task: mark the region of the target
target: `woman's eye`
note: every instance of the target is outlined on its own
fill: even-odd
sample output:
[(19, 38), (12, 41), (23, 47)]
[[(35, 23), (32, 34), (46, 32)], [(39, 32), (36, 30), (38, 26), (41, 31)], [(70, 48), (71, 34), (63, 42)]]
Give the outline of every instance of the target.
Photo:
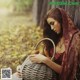
[(50, 22), (50, 25), (54, 25), (54, 22)]

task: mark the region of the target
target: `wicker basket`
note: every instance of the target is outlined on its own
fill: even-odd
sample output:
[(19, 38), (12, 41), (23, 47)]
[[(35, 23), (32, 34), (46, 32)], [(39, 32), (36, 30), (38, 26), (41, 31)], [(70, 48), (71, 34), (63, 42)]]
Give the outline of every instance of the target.
[[(34, 63), (30, 61), (29, 57), (27, 57), (27, 58), (22, 65), (22, 69), (23, 77), (22, 75), (23, 80), (53, 80), (51, 79), (56, 78), (56, 74), (55, 71), (54, 71), (46, 65), (42, 63)], [(54, 49), (53, 55), (51, 59), (52, 60), (53, 60), (55, 53), (55, 46), (54, 42), (50, 39), (49, 38), (46, 38), (42, 39), (42, 40), (37, 43), (39, 44), (37, 44), (35, 49), (37, 49), (37, 47), (42, 41), (47, 40), (51, 41), (53, 45)]]

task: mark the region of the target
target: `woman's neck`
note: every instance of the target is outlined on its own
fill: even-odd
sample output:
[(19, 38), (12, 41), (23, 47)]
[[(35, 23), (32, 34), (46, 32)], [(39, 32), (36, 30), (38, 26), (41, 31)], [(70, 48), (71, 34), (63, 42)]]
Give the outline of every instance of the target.
[(64, 39), (64, 37), (62, 37), (56, 47), (56, 53), (63, 53), (65, 50)]

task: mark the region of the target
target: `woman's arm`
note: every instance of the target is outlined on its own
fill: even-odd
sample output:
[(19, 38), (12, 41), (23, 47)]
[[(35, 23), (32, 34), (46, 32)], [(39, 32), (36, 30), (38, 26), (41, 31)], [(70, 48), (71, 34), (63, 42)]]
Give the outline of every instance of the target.
[(57, 64), (50, 59), (46, 57), (42, 62), (43, 63), (50, 67), (52, 69), (56, 72), (60, 74), (62, 70), (62, 66)]
[(48, 58), (47, 58), (44, 60), (43, 61), (44, 65), (45, 64), (58, 73), (61, 73), (62, 67), (62, 66), (57, 64), (49, 59), (49, 55), (47, 54), (49, 54), (47, 50), (45, 49), (47, 48), (44, 48), (44, 52)]
[(43, 63), (50, 67), (52, 69), (56, 72), (60, 74), (62, 69), (62, 66), (59, 65), (54, 62), (49, 58), (41, 54), (33, 54), (35, 55), (30, 55), (30, 58), (32, 62), (37, 63)]

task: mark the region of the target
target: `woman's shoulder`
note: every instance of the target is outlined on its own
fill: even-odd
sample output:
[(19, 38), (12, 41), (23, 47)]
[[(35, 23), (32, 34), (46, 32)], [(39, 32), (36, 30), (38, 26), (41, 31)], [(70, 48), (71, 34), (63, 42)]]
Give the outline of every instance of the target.
[(80, 31), (77, 31), (74, 36), (72, 41), (72, 45), (75, 49), (76, 48), (77, 51), (80, 52)]
[(80, 30), (76, 31), (73, 35), (73, 40), (72, 38), (73, 42), (78, 43), (80, 42)]

